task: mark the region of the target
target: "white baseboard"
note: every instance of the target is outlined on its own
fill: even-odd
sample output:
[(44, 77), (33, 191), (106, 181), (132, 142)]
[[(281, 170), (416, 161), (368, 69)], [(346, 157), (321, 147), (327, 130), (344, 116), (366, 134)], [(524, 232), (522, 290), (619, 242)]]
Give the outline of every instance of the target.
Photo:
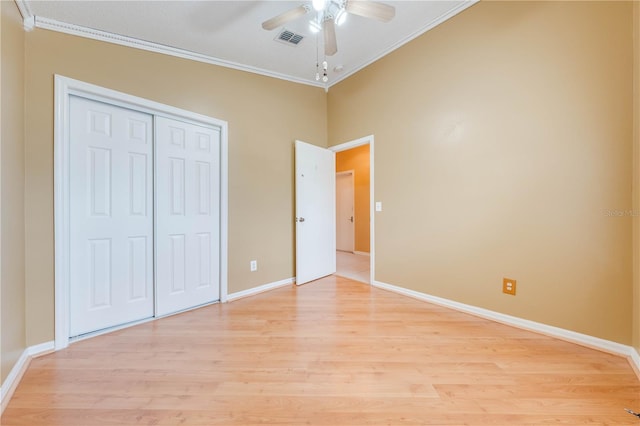
[(629, 360), (637, 375), (640, 380), (640, 353), (637, 349), (633, 348), (632, 347), (632, 352), (630, 356), (629, 355)]
[(0, 388), (0, 415), (3, 413), (17, 386), (25, 372), (29, 364), (31, 358), (28, 354), (28, 349), (25, 349), (19, 358), (16, 362)]
[(29, 365), (31, 359), (54, 351), (54, 342), (51, 341), (29, 347), (24, 350), (7, 377), (0, 387), (0, 415), (3, 413), (18, 385)]
[(249, 289), (229, 294), (228, 293), (227, 300), (229, 302), (241, 298), (250, 296), (270, 290), (295, 283), (295, 277), (294, 277), (262, 285)]
[(55, 351), (54, 345), (54, 341), (51, 341), (40, 344), (28, 347), (27, 350), (28, 354), (31, 358), (35, 358)]
[(640, 355), (636, 349), (630, 346), (560, 328), (516, 317), (442, 298), (378, 281), (373, 281), (372, 286), (379, 288), (452, 309), (519, 328), (535, 332), (609, 353), (624, 356), (628, 359), (640, 379)]
[(354, 250), (354, 254), (365, 256), (366, 256), (370, 257), (370, 253), (369, 252), (355, 251)]

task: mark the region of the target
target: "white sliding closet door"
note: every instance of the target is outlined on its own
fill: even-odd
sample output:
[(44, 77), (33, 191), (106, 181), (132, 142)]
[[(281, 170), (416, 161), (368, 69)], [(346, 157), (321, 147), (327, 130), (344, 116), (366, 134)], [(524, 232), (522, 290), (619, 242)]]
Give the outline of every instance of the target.
[(157, 224), (156, 245), (156, 315), (164, 315), (218, 300), (220, 296), (219, 286), (220, 232), (220, 130), (214, 129), (162, 117), (156, 117), (156, 218)]
[(152, 159), (153, 141), (152, 115), (72, 96), (70, 100), (69, 146), (70, 188), (69, 234), (70, 264), (70, 337), (154, 316), (153, 281), (153, 167)]

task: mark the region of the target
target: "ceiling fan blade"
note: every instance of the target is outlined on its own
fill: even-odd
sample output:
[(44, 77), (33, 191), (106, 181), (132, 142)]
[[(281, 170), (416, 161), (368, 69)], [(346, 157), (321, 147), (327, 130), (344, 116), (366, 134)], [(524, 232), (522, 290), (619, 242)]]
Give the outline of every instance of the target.
[(262, 25), (263, 29), (268, 30), (272, 30), (300, 17), (306, 14), (310, 11), (310, 7), (306, 5), (302, 5), (300, 6), (285, 12), (270, 19), (263, 22)]
[(345, 7), (347, 12), (356, 15), (377, 20), (383, 22), (388, 22), (395, 17), (395, 7), (390, 5), (374, 1), (356, 0), (348, 0)]
[(335, 26), (333, 19), (325, 19), (323, 23), (324, 43), (325, 49), (325, 53), (327, 56), (331, 56), (337, 53), (337, 44)]

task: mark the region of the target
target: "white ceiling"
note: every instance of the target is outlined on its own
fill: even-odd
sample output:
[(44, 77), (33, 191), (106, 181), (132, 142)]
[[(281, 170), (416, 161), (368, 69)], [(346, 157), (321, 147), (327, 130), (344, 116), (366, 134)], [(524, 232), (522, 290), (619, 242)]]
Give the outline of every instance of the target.
[[(287, 29), (305, 36), (298, 46), (288, 45), (274, 40), (281, 30), (266, 31), (260, 26), (263, 21), (302, 4), (310, 4), (311, 0), (287, 1), (106, 1), (82, 0), (66, 1), (52, 0), (42, 1), (21, 0), (27, 11), (36, 17), (36, 26), (89, 35), (87, 28), (126, 37), (121, 39), (135, 45), (136, 40), (145, 40), (144, 46), (156, 48), (170, 47), (173, 52), (203, 60), (314, 85), (324, 85), (315, 81), (316, 65), (316, 37), (308, 29), (309, 14), (286, 25)], [(396, 16), (390, 23), (383, 23), (350, 14), (345, 24), (337, 28), (338, 53), (327, 59), (329, 66), (329, 86), (350, 75), (431, 28), (472, 5), (475, 1), (399, 1), (387, 0), (382, 2), (396, 6)], [(339, 64), (344, 68), (340, 73), (333, 70)], [(322, 37), (319, 46), (322, 55)]]

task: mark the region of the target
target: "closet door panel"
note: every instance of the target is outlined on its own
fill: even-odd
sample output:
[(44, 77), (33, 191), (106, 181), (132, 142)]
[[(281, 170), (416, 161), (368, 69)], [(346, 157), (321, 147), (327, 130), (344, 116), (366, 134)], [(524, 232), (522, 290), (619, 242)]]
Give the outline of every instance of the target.
[(83, 98), (72, 96), (70, 100), (70, 236), (70, 336), (75, 336), (154, 316), (153, 276), (153, 216), (151, 208), (153, 204), (153, 119), (151, 115)]
[(157, 295), (156, 315), (164, 315), (219, 300), (220, 250), (220, 134), (219, 130), (158, 116), (155, 123), (156, 133), (156, 179), (157, 195), (156, 199), (157, 245), (156, 249)]

